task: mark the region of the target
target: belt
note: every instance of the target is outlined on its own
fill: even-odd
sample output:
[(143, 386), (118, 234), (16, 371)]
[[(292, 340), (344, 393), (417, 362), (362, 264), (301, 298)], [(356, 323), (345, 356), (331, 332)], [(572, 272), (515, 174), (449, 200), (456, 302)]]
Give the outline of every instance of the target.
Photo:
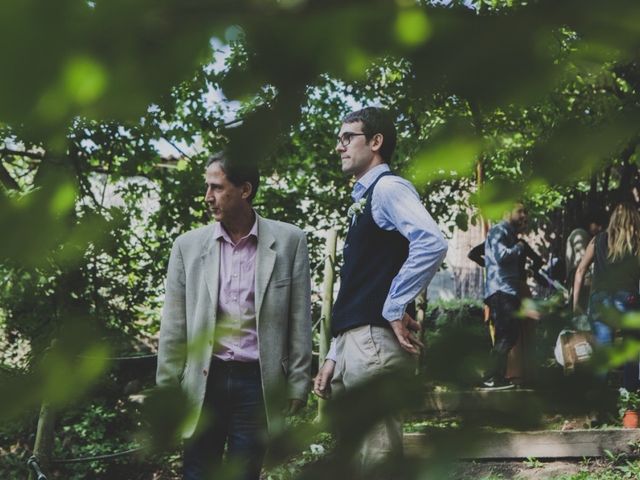
[(222, 360), (216, 357), (213, 357), (211, 363), (212, 368), (220, 370), (234, 370), (240, 372), (260, 372), (260, 363), (257, 361), (245, 362), (229, 360), (229, 361)]

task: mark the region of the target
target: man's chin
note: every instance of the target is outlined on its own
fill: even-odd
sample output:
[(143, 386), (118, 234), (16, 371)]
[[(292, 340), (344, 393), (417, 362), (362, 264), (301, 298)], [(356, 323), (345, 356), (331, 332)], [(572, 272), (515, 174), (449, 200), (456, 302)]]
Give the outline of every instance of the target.
[(350, 176), (354, 174), (354, 170), (353, 166), (344, 166), (343, 164), (342, 169), (342, 173), (346, 176)]

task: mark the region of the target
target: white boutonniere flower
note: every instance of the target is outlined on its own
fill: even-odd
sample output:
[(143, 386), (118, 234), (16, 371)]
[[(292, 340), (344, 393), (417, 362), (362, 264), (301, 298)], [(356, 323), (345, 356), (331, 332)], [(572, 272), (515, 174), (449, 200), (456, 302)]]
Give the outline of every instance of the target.
[(363, 212), (367, 201), (366, 197), (365, 196), (358, 201), (352, 204), (349, 208), (347, 213), (349, 218), (353, 219), (353, 217), (356, 217)]

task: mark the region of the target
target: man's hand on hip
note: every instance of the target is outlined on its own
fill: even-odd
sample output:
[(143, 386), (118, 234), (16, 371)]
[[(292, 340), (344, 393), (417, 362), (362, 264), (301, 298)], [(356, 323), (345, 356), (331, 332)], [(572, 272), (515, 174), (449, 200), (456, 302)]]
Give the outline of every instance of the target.
[(400, 320), (391, 321), (390, 324), (402, 348), (411, 354), (418, 355), (420, 348), (424, 347), (423, 343), (418, 339), (417, 334), (421, 329), (420, 324), (407, 313), (405, 311), (403, 318)]
[(335, 361), (327, 359), (322, 366), (314, 379), (314, 386), (313, 391), (319, 398), (328, 399), (331, 393), (331, 381), (334, 373), (335, 365)]

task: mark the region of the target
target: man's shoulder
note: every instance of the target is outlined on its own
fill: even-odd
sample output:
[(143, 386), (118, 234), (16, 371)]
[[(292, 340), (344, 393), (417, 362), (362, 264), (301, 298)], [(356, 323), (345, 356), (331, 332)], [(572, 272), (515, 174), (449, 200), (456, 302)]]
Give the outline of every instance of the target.
[(397, 188), (402, 186), (416, 196), (418, 196), (417, 192), (413, 184), (408, 180), (394, 173), (388, 175), (384, 175), (377, 181), (373, 192), (376, 197), (384, 196), (384, 197), (393, 195), (402, 192), (403, 188)]
[(508, 234), (509, 232), (506, 222), (502, 221), (490, 227), (487, 237), (491, 237), (502, 236)]
[(391, 172), (389, 174), (383, 175), (378, 179), (377, 185), (384, 187), (400, 184), (411, 186), (413, 189), (413, 184), (407, 179), (395, 173)]

